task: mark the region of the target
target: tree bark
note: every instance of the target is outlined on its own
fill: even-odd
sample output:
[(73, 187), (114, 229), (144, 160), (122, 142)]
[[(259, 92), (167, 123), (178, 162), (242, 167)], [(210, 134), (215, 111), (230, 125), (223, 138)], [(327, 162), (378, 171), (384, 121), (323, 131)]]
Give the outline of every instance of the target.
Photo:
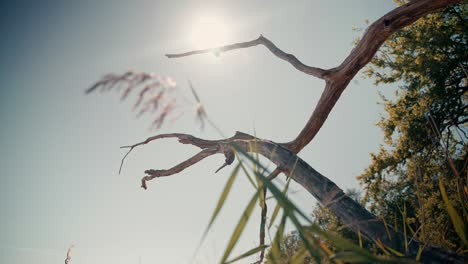
[[(432, 246), (421, 243), (396, 231), (345, 194), (336, 184), (315, 170), (292, 151), (278, 144), (271, 141), (259, 139), (245, 133), (237, 132), (232, 138), (218, 140), (205, 140), (190, 135), (177, 133), (171, 134), (163, 134), (152, 137), (142, 142), (126, 147), (132, 150), (138, 146), (146, 144), (158, 139), (167, 138), (177, 138), (180, 143), (193, 145), (202, 149), (198, 154), (167, 170), (146, 170), (147, 176), (142, 178), (142, 188), (147, 188), (147, 181), (160, 177), (166, 177), (176, 174), (209, 156), (216, 154), (222, 154), (226, 156), (226, 164), (232, 163), (232, 156), (234, 156), (234, 146), (245, 152), (253, 152), (258, 153), (274, 163), (279, 171), (291, 176), (294, 181), (301, 185), (320, 202), (323, 206), (327, 208), (341, 220), (347, 226), (356, 232), (360, 232), (363, 236), (371, 241), (380, 242), (387, 247), (401, 252), (405, 252), (405, 257), (416, 259), (419, 248), (423, 248), (420, 261), (424, 263), (464, 263), (464, 256)], [(406, 253), (403, 242), (412, 240)]]
[[(274, 55), (290, 64), (303, 73), (325, 80), (325, 87), (320, 99), (305, 126), (292, 141), (280, 144), (265, 140), (260, 140), (246, 134), (238, 133), (232, 138), (220, 140), (205, 140), (184, 134), (165, 134), (152, 137), (145, 141), (128, 147), (130, 152), (137, 146), (146, 144), (156, 139), (169, 137), (178, 138), (181, 143), (194, 145), (202, 149), (200, 153), (168, 170), (147, 170), (146, 175), (142, 180), (142, 187), (146, 189), (146, 182), (155, 178), (173, 175), (211, 155), (222, 152), (226, 157), (226, 162), (222, 167), (231, 162), (231, 144), (238, 144), (245, 151), (250, 151), (249, 144), (255, 141), (257, 147), (256, 151), (276, 164), (278, 168), (271, 174), (276, 175), (280, 172), (291, 173), (294, 180), (301, 185), (345, 224), (355, 231), (360, 232), (367, 238), (373, 241), (380, 241), (386, 246), (404, 253), (403, 242), (407, 238), (394, 230), (349, 197), (334, 183), (314, 169), (301, 159), (298, 160), (295, 170), (291, 169), (297, 158), (296, 153), (300, 152), (316, 135), (324, 123), (342, 93), (354, 77), (373, 57), (383, 43), (391, 34), (404, 27), (413, 23), (423, 16), (452, 4), (460, 0), (420, 0), (412, 1), (393, 10), (371, 24), (357, 45), (338, 67), (327, 69), (323, 69), (306, 65), (294, 56), (281, 50), (268, 39), (263, 36), (251, 41), (243, 42), (211, 49), (198, 50), (177, 54), (167, 54), (167, 58), (175, 58), (211, 52), (224, 52), (261, 45), (267, 47)], [(460, 255), (431, 246), (413, 240), (408, 249), (407, 257), (415, 258), (420, 247), (424, 247), (420, 260), (425, 263), (464, 263), (464, 256)]]

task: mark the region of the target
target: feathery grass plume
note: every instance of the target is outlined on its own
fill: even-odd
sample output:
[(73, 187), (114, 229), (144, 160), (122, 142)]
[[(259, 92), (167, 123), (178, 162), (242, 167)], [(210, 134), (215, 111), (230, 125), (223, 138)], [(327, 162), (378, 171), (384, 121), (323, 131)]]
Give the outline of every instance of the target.
[[(140, 72), (130, 70), (121, 74), (108, 74), (104, 76), (84, 92), (88, 94), (96, 92), (107, 92), (114, 90), (121, 94), (120, 98), (122, 101), (128, 99), (132, 93), (136, 93), (136, 100), (132, 107), (136, 114), (137, 119), (145, 114), (154, 116), (150, 129), (160, 129), (167, 120), (173, 122), (182, 116), (183, 112), (174, 110), (181, 108), (185, 104), (191, 104), (190, 101), (185, 99), (183, 92), (177, 84), (172, 78), (152, 73)], [(195, 104), (196, 119), (200, 124), (203, 130), (206, 121), (213, 125), (207, 118), (207, 114), (203, 105), (195, 89), (189, 80), (189, 85), (191, 92), (195, 99)]]

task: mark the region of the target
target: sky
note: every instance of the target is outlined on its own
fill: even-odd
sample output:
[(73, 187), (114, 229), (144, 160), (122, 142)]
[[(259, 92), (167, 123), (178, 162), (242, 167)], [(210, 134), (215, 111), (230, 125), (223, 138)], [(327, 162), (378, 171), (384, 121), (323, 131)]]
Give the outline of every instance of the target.
[[(195, 121), (194, 105), (187, 105), (181, 118), (157, 131), (149, 129), (151, 120), (147, 118), (137, 119), (131, 109), (132, 101), (121, 102), (117, 93), (83, 94), (86, 89), (106, 73), (122, 73), (130, 69), (170, 76), (177, 84), (181, 94), (193, 102), (186, 79), (193, 82), (208, 114), (226, 136), (241, 131), (278, 142), (291, 141), (302, 128), (315, 106), (324, 86), (322, 81), (303, 74), (274, 56), (265, 47), (254, 47), (222, 54), (218, 58), (210, 54), (168, 60), (163, 54), (203, 48), (212, 42), (229, 43), (251, 40), (263, 34), (283, 50), (294, 54), (306, 64), (325, 68), (336, 67), (351, 52), (353, 40), (363, 33), (352, 29), (365, 27), (365, 20), (373, 21), (395, 7), (391, 0), (319, 1), (110, 1), (14, 1), (0, 4), (1, 55), (0, 68), (0, 145), (2, 150), (0, 161), (0, 263), (63, 263), (68, 246), (74, 244), (71, 263), (189, 263), (232, 168), (213, 173), (225, 161), (223, 156), (214, 156), (176, 175), (151, 181), (146, 192), (139, 187), (144, 170), (169, 168), (196, 153), (197, 149), (170, 139), (158, 141), (135, 150), (128, 158), (121, 174), (117, 172), (124, 152), (118, 147), (138, 142), (157, 133), (183, 132), (209, 139), (221, 138), (217, 131), (209, 127), (202, 131)], [(383, 135), (375, 125), (383, 112), (378, 93), (392, 95), (393, 87), (376, 87), (358, 74), (345, 91), (317, 136), (299, 155), (304, 160), (343, 189), (360, 188), (356, 178), (370, 162), (370, 153), (378, 149)], [(254, 190), (245, 178), (239, 177), (221, 213), (193, 263), (217, 263), (232, 232)], [(260, 209), (257, 208), (232, 256), (257, 246)], [(298, 185), (293, 184), (290, 196), (304, 212), (311, 212), (317, 201)], [(211, 35), (222, 30), (218, 38)]]

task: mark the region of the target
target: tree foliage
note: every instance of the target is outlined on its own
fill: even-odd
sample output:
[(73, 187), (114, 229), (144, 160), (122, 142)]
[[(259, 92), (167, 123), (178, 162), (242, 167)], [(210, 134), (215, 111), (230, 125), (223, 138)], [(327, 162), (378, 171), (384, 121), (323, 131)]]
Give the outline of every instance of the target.
[[(395, 95), (391, 98), (382, 97), (385, 114), (378, 123), (384, 134), (383, 142), (378, 153), (371, 154), (372, 160), (368, 168), (358, 178), (366, 193), (362, 199), (356, 191), (347, 194), (366, 206), (389, 226), (425, 243), (460, 252), (466, 252), (467, 245), (463, 242), (462, 235), (457, 233), (456, 228), (448, 212), (440, 191), (439, 181), (446, 189), (448, 200), (462, 220), (461, 225), (466, 225), (468, 218), (466, 211), (467, 197), (467, 131), (466, 123), (468, 119), (467, 103), (468, 73), (468, 4), (462, 3), (448, 8), (441, 12), (428, 15), (415, 23), (393, 34), (383, 45), (364, 72), (367, 77), (373, 79), (376, 85), (389, 84), (396, 86)], [(386, 254), (377, 244), (363, 239), (360, 235), (350, 229), (328, 210), (318, 205), (312, 214), (315, 222), (324, 229), (344, 237), (377, 254)], [(289, 234), (282, 246), (282, 256), (286, 259), (301, 243), (294, 234)], [(333, 243), (327, 243), (333, 249)]]
[(384, 143), (378, 153), (372, 154), (372, 162), (362, 175), (358, 177), (366, 191), (366, 197), (372, 211), (401, 229), (403, 221), (415, 232), (420, 227), (417, 237), (422, 241), (446, 248), (461, 249), (464, 245), (456, 233), (443, 203), (437, 182), (440, 178), (446, 188), (451, 203), (461, 212), (466, 199), (466, 159), (468, 147), (466, 143), (467, 97), (468, 76), (466, 70), (468, 66), (468, 4), (459, 4), (450, 7), (442, 12), (429, 15), (410, 26), (395, 33), (386, 41), (365, 72), (367, 76), (374, 79), (376, 84), (392, 84), (398, 86), (395, 97), (391, 99), (383, 97), (385, 115), (378, 124), (384, 134)]

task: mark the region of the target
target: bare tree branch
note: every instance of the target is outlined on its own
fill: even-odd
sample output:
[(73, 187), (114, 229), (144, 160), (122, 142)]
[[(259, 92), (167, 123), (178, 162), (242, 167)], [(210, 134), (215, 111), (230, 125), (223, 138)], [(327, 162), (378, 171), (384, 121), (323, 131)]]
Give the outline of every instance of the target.
[(316, 67), (312, 67), (304, 64), (293, 55), (285, 52), (280, 49), (272, 42), (264, 36), (260, 35), (257, 39), (250, 41), (238, 43), (233, 44), (210, 49), (196, 50), (184, 53), (176, 54), (167, 54), (166, 56), (169, 58), (176, 58), (206, 53), (219, 53), (234, 50), (252, 47), (258, 45), (262, 45), (266, 47), (276, 56), (290, 63), (294, 67), (298, 70), (312, 76), (323, 79), (326, 77), (327, 71)]
[(191, 135), (179, 133), (160, 134), (152, 137), (150, 137), (143, 141), (129, 146), (123, 146), (120, 148), (129, 148), (129, 150), (122, 159), (119, 171), (120, 174), (124, 161), (133, 149), (139, 146), (147, 144), (155, 140), (165, 138), (178, 138), (179, 142), (183, 144), (190, 144), (198, 147), (202, 149), (202, 151), (185, 161), (167, 170), (148, 170), (144, 172), (148, 175), (141, 179), (141, 186), (143, 189), (147, 189), (146, 182), (155, 178), (173, 175), (198, 162), (207, 157), (217, 153), (223, 153), (226, 158), (225, 163), (215, 171), (217, 172), (234, 161), (234, 154), (230, 147), (226, 147), (226, 145), (221, 145), (219, 144), (241, 139), (246, 140), (254, 139), (254, 137), (238, 131), (233, 137), (223, 140), (206, 140), (195, 137)]
[[(349, 197), (334, 183), (316, 171), (301, 159), (293, 172), (291, 161), (297, 160), (296, 154), (306, 146), (315, 137), (343, 92), (354, 77), (373, 57), (382, 44), (391, 34), (412, 23), (425, 15), (460, 1), (458, 0), (419, 0), (410, 2), (391, 11), (370, 25), (357, 45), (338, 67), (326, 70), (304, 64), (293, 55), (284, 52), (268, 39), (262, 36), (254, 40), (232, 44), (211, 49), (198, 50), (177, 54), (167, 54), (167, 58), (176, 58), (212, 52), (217, 53), (261, 45), (265, 46), (277, 57), (288, 62), (299, 71), (326, 81), (324, 90), (307, 123), (294, 140), (286, 143), (279, 144), (269, 141), (257, 139), (249, 135), (240, 133), (231, 138), (220, 140), (205, 140), (184, 134), (166, 134), (155, 136), (135, 145), (127, 146), (130, 150), (124, 158), (137, 146), (149, 143), (155, 139), (173, 137), (178, 138), (180, 143), (193, 145), (203, 149), (198, 154), (168, 170), (147, 170), (146, 175), (142, 180), (142, 187), (146, 189), (146, 181), (159, 177), (173, 175), (209, 156), (218, 153), (223, 153), (226, 157), (226, 162), (221, 168), (228, 164), (233, 143), (246, 152), (253, 151), (248, 145), (254, 141), (257, 145), (255, 151), (272, 161), (278, 168), (269, 176), (273, 178), (281, 172), (286, 173), (291, 173), (294, 180), (300, 184), (314, 196), (321, 204), (327, 208), (352, 229), (361, 233), (370, 240), (380, 241), (385, 245), (397, 250), (403, 251), (401, 241), (407, 238), (387, 226), (364, 208)], [(445, 252), (437, 248), (425, 245), (420, 261), (463, 263), (463, 257), (450, 252)], [(408, 251), (410, 257), (416, 256), (421, 242), (413, 240)], [(270, 155), (278, 148), (276, 155)]]
[[(386, 226), (382, 221), (344, 193), (336, 184), (315, 170), (293, 152), (272, 141), (262, 140), (243, 133), (238, 133), (229, 139), (213, 140), (206, 140), (185, 134), (166, 134), (154, 137), (132, 146), (135, 147), (147, 143), (155, 139), (173, 137), (177, 137), (181, 143), (194, 145), (203, 149), (200, 153), (168, 170), (146, 170), (146, 175), (142, 180), (142, 187), (146, 189), (146, 182), (157, 177), (174, 175), (186, 168), (211, 155), (218, 153), (224, 154), (236, 148), (245, 152), (256, 152), (273, 162), (281, 172), (291, 176), (297, 183), (301, 185), (323, 205), (354, 231), (359, 232), (368, 239), (372, 241), (380, 241), (386, 246), (402, 252), (405, 250), (402, 241), (411, 239), (396, 231), (390, 226)], [(431, 246), (425, 245), (421, 258), (422, 263), (428, 261), (439, 263), (463, 263), (463, 256)], [(413, 239), (413, 243), (409, 245), (409, 252), (407, 257), (414, 257), (418, 254), (419, 246), (423, 246), (422, 243)], [(255, 148), (250, 147), (255, 144)]]
[(305, 65), (297, 59), (294, 55), (285, 53), (277, 47), (269, 40), (262, 36), (254, 40), (219, 47), (213, 49), (197, 50), (179, 54), (171, 54), (165, 55), (169, 58), (175, 58), (212, 52), (223, 52), (238, 49), (247, 48), (259, 45), (264, 45), (276, 56), (291, 63), (297, 69), (307, 74), (323, 79), (327, 81), (325, 88), (319, 101), (307, 123), (294, 140), (283, 145), (296, 153), (306, 146), (316, 135), (322, 126), (342, 93), (353, 78), (373, 57), (382, 44), (391, 34), (404, 27), (413, 23), (423, 16), (452, 4), (460, 1), (458, 0), (419, 0), (410, 2), (394, 9), (370, 25), (357, 45), (338, 67), (327, 70), (322, 69)]
[(420, 18), (430, 13), (445, 7), (451, 4), (459, 2), (459, 0), (420, 0), (416, 1), (412, 1), (393, 10), (382, 17), (370, 25), (357, 45), (343, 62), (337, 67), (329, 70), (330, 74), (326, 86), (316, 107), (308, 121), (302, 130), (294, 140), (284, 145), (297, 153), (309, 143), (316, 135), (320, 129), (342, 93), (353, 78), (373, 57), (380, 47), (389, 36), (398, 30), (413, 23)]
[(205, 158), (214, 154), (218, 152), (218, 149), (214, 147), (204, 149), (200, 152), (188, 159), (169, 169), (165, 170), (146, 170), (145, 172), (148, 176), (143, 177), (141, 181), (141, 187), (146, 190), (147, 186), (146, 182), (158, 177), (162, 177), (174, 175), (191, 166)]

